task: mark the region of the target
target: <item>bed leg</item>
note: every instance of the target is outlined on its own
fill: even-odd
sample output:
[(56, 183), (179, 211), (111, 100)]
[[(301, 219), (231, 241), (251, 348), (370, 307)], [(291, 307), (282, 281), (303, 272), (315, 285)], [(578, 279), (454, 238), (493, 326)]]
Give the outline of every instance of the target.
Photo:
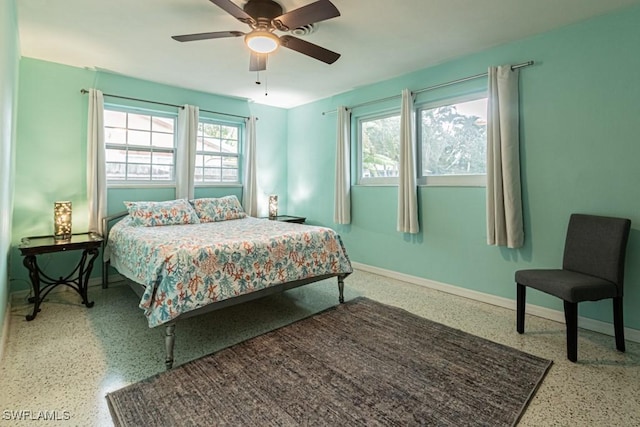
[(338, 280), (339, 298), (339, 303), (344, 303), (344, 276), (338, 276)]
[(165, 329), (165, 339), (166, 357), (165, 361), (166, 369), (169, 370), (172, 368), (174, 359), (173, 353), (175, 341), (175, 324), (168, 324)]

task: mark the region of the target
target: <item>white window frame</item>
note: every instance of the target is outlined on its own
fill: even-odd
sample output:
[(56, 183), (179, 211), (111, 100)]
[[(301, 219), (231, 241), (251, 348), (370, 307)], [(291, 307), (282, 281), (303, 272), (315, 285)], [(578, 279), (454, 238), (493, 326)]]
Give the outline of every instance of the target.
[(448, 186), (471, 187), (486, 187), (486, 174), (462, 174), (456, 175), (426, 176), (422, 174), (422, 138), (421, 111), (448, 105), (488, 98), (487, 92), (475, 92), (473, 93), (432, 102), (423, 103), (417, 106), (415, 110), (416, 136), (416, 162), (417, 184), (423, 186)]
[[(123, 112), (129, 114), (134, 114), (147, 115), (154, 117), (170, 118), (174, 120), (173, 144), (172, 148), (154, 148), (145, 146), (131, 145), (111, 144), (105, 139), (105, 151), (111, 147), (114, 148), (126, 147), (127, 149), (132, 148), (141, 151), (156, 151), (171, 152), (173, 155), (173, 174), (170, 180), (155, 180), (151, 179), (147, 180), (126, 180), (107, 180), (107, 188), (175, 188), (176, 182), (175, 176), (176, 166), (177, 124), (177, 114), (139, 108), (110, 104), (105, 104), (104, 109), (111, 111)], [(129, 164), (126, 161), (125, 167)], [(105, 122), (105, 129), (107, 127)]]
[(361, 116), (357, 118), (357, 138), (357, 179), (356, 183), (359, 185), (374, 186), (386, 186), (397, 185), (399, 181), (398, 177), (363, 177), (363, 153), (362, 128), (363, 122), (372, 121), (397, 116), (399, 117), (401, 113), (399, 109), (395, 109)]
[[(225, 187), (242, 186), (243, 166), (242, 161), (243, 157), (242, 157), (244, 141), (244, 124), (239, 122), (225, 121), (201, 116), (199, 119), (198, 130), (201, 123), (234, 127), (238, 129), (237, 135), (238, 153), (236, 154), (231, 154), (219, 152), (210, 152), (197, 150), (195, 155), (205, 155), (210, 154), (223, 157), (236, 157), (238, 166), (237, 171), (238, 181), (196, 181), (194, 176), (194, 187)], [(197, 138), (201, 137), (199, 131)], [(199, 167), (196, 163), (196, 169)]]

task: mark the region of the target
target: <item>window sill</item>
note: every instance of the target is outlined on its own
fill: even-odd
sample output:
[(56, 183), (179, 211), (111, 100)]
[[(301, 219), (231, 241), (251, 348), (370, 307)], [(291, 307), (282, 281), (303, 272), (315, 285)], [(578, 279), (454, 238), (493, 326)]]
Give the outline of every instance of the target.
[(430, 187), (435, 186), (441, 187), (445, 186), (448, 187), (452, 186), (457, 187), (486, 187), (486, 175), (457, 175), (453, 176), (440, 176), (424, 177), (418, 180), (418, 184), (421, 186), (426, 186)]
[(195, 183), (194, 187), (198, 188), (217, 187), (241, 187), (244, 185), (240, 183)]
[(173, 182), (160, 182), (156, 183), (148, 182), (107, 182), (107, 189), (116, 188), (137, 188), (135, 189), (142, 188), (175, 188), (176, 184)]
[[(422, 177), (417, 179), (416, 182), (417, 186), (422, 187), (486, 187), (486, 175), (482, 174), (483, 175), (454, 175), (446, 176), (442, 175), (438, 176)], [(398, 180), (387, 179), (371, 180), (366, 180), (366, 179), (353, 185), (365, 187), (398, 187)]]

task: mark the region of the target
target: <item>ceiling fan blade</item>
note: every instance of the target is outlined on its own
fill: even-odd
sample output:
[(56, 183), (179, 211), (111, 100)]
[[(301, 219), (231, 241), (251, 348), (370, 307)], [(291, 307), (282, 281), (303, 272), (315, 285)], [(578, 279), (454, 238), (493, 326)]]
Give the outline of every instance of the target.
[(262, 54), (251, 52), (250, 61), (250, 66), (249, 70), (253, 72), (254, 71), (262, 71), (266, 70), (267, 54)]
[(303, 26), (340, 16), (340, 13), (334, 4), (327, 0), (320, 0), (310, 4), (296, 9), (277, 17), (272, 20), (273, 25), (281, 31), (288, 31)]
[(241, 8), (229, 0), (209, 0), (213, 3), (227, 12), (233, 16), (241, 22), (248, 24), (254, 24), (256, 23), (255, 19), (248, 14)]
[(331, 51), (309, 42), (289, 35), (280, 36), (281, 45), (285, 47), (314, 58), (328, 64), (334, 63), (341, 55), (335, 52)]
[(243, 32), (237, 31), (221, 31), (219, 32), (213, 32), (203, 33), (184, 35), (172, 36), (173, 39), (180, 42), (194, 41), (201, 40), (222, 38), (233, 37), (239, 37), (245, 35)]

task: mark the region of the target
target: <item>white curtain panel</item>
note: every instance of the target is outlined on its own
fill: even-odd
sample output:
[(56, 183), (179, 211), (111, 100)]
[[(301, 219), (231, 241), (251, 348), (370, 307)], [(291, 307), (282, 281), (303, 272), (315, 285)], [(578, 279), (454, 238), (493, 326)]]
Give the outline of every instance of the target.
[(199, 119), (199, 107), (190, 105), (185, 105), (180, 110), (178, 116), (178, 129), (179, 133), (177, 150), (176, 155), (176, 199), (194, 199), (194, 182), (196, 151), (197, 135)]
[(337, 142), (336, 165), (335, 190), (334, 217), (334, 222), (338, 224), (349, 224), (351, 220), (350, 187), (351, 189), (350, 166), (350, 112), (346, 107), (340, 106), (337, 110)]
[(244, 178), (244, 185), (242, 201), (243, 207), (247, 215), (254, 217), (258, 216), (257, 178), (256, 155), (256, 118), (253, 115), (246, 120), (246, 140)]
[(489, 245), (504, 246), (511, 248), (521, 247), (524, 242), (521, 193), (519, 141), (519, 107), (518, 70), (512, 70), (510, 65), (488, 68), (489, 83), (487, 142), (487, 239)]
[(402, 98), (400, 122), (400, 151), (399, 174), (398, 199), (398, 207), (397, 230), (404, 233), (410, 233), (414, 234), (419, 232), (416, 177), (415, 156), (415, 132), (414, 123), (413, 100), (412, 93), (407, 89), (402, 90)]
[(89, 221), (89, 231), (102, 234), (102, 218), (107, 215), (106, 174), (105, 141), (104, 128), (104, 100), (102, 91), (94, 89), (89, 89), (87, 144), (87, 190)]

